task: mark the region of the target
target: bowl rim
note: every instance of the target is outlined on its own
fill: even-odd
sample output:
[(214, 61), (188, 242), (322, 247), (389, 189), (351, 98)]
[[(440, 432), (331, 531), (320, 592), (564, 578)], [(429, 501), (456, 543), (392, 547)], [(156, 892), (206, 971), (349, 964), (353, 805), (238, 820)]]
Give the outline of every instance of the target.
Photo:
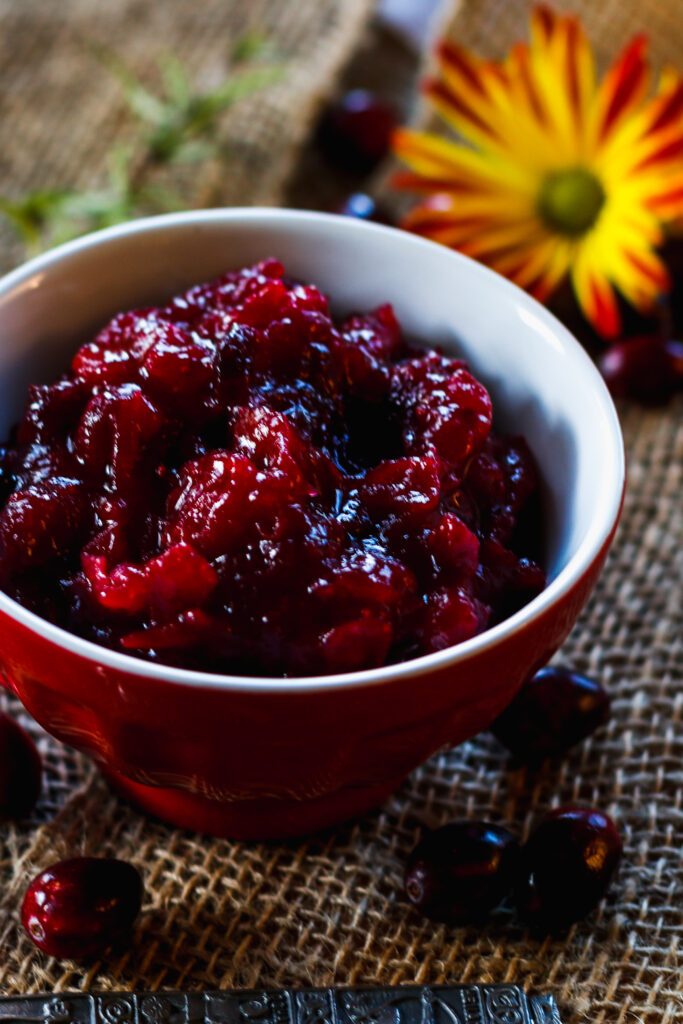
[(395, 236), (395, 244), (413, 247), (418, 258), (421, 250), (438, 248), (444, 259), (467, 265), (468, 273), (478, 276), (490, 287), (501, 289), (533, 318), (536, 328), (551, 333), (555, 345), (571, 352), (601, 406), (610, 435), (601, 439), (610, 452), (617, 485), (603, 506), (598, 507), (594, 521), (574, 554), (542, 592), (508, 618), (472, 638), (438, 652), (377, 668), (337, 674), (302, 677), (254, 677), (189, 670), (147, 661), (97, 645), (43, 619), (0, 591), (0, 611), (50, 642), (101, 667), (176, 685), (232, 691), (294, 693), (354, 689), (441, 670), (491, 649), (559, 603), (592, 566), (612, 536), (618, 522), (625, 489), (625, 459), (624, 444), (617, 412), (602, 377), (577, 339), (546, 308), (515, 284), (478, 262), (458, 252), (401, 229), (328, 213), (263, 206), (193, 210), (140, 218), (79, 237), (32, 258), (0, 278), (0, 302), (10, 292), (69, 256), (123, 237), (195, 224), (244, 224), (274, 222), (327, 226), (335, 232), (366, 234), (389, 233)]

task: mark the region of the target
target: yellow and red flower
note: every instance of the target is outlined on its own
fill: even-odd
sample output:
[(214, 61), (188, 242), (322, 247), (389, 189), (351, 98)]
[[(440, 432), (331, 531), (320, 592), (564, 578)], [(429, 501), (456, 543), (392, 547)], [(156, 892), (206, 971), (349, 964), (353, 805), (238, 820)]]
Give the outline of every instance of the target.
[(665, 224), (683, 218), (683, 78), (668, 69), (660, 77), (655, 94), (648, 98), (650, 72), (643, 35), (634, 39), (598, 83), (592, 50), (576, 16), (560, 16), (543, 5), (532, 12), (530, 44), (518, 43), (503, 61), (483, 60), (456, 44), (445, 42), (439, 46), (439, 76), (425, 87), (432, 104), (461, 137), (450, 141), (435, 134), (404, 129), (395, 134), (394, 151), (412, 170), (396, 174), (395, 185), (426, 196), (405, 218), (403, 226), (481, 260), (545, 301), (568, 274), (583, 312), (605, 338), (619, 334), (620, 320), (616, 291), (637, 308), (646, 311), (669, 285), (667, 271), (657, 252)]

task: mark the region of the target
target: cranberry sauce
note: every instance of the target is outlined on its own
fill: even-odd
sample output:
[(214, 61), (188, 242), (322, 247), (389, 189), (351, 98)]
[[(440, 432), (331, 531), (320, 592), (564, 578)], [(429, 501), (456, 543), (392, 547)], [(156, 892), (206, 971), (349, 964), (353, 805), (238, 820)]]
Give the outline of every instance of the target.
[(467, 639), (520, 607), (544, 587), (544, 573), (533, 560), (538, 548), (537, 480), (532, 458), (523, 438), (492, 435), (490, 396), (462, 362), (407, 345), (390, 305), (336, 323), (330, 317), (327, 298), (314, 287), (289, 282), (279, 262), (267, 261), (194, 288), (162, 308), (121, 313), (76, 353), (70, 371), (54, 384), (31, 387), (23, 421), (0, 454), (0, 585), (9, 595), (34, 612), (89, 640), (151, 660), (198, 669), (280, 677), (354, 671), (433, 652)]

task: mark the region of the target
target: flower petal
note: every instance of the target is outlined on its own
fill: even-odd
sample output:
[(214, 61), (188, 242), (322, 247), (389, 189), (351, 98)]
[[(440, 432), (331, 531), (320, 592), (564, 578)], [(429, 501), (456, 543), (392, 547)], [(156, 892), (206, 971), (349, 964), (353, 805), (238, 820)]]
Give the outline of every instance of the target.
[(476, 142), (489, 144), (493, 141), (500, 141), (498, 134), (493, 126), (489, 123), (478, 113), (471, 103), (467, 102), (460, 94), (452, 90), (443, 82), (436, 80), (428, 80), (424, 87), (424, 91), (431, 101), (435, 109), (459, 132)]
[(584, 244), (572, 269), (572, 282), (578, 302), (587, 318), (604, 338), (614, 338), (619, 335), (621, 328), (621, 317), (613, 287), (599, 264), (591, 259), (589, 248)]
[(648, 85), (649, 70), (645, 57), (648, 42), (644, 35), (639, 35), (630, 43), (609, 70), (598, 92), (595, 115), (596, 140), (602, 145), (621, 123), (638, 107), (646, 93)]

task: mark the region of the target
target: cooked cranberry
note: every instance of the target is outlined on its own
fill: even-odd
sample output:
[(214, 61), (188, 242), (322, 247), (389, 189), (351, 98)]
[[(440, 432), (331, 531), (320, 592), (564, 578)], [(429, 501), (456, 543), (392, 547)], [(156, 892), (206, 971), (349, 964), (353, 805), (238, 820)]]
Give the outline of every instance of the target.
[(471, 375), (462, 363), (456, 364), (435, 353), (399, 363), (395, 369), (394, 388), (398, 400), (405, 404), (406, 413), (403, 436), (407, 450), (411, 453), (434, 452), (457, 469), (463, 468), (472, 455), (479, 452), (489, 435), (492, 419), (492, 408), (490, 398), (484, 387)]
[(612, 344), (599, 358), (599, 367), (612, 394), (618, 397), (632, 398), (647, 404), (665, 403), (674, 393), (683, 390), (683, 342), (655, 335), (645, 335)]
[(599, 684), (564, 667), (554, 666), (542, 669), (524, 684), (509, 706), (496, 720), (491, 727), (492, 732), (515, 756), (524, 761), (531, 762), (561, 753), (578, 743), (607, 721), (610, 709), (610, 697)]
[(131, 864), (117, 859), (80, 857), (56, 862), (33, 879), (25, 895), (22, 906), (22, 922), (31, 939), (46, 954), (60, 958), (80, 958), (101, 953), (130, 929), (141, 907), (143, 889), (140, 875)]
[(206, 398), (213, 378), (213, 362), (216, 357), (216, 349), (212, 342), (198, 337), (157, 341), (145, 355), (140, 371), (140, 378), (146, 382), (148, 391), (164, 405), (187, 410), (188, 403), (192, 408)]
[(500, 903), (512, 886), (518, 861), (519, 845), (513, 835), (504, 828), (490, 823), (463, 820), (454, 822), (428, 833), (420, 840), (409, 856), (404, 881), (406, 895), (412, 904), (432, 919), (458, 924), (481, 918)]
[(389, 152), (391, 137), (396, 126), (396, 115), (390, 106), (368, 91), (354, 90), (344, 95), (340, 100), (330, 106), (323, 116), (318, 131), (318, 141), (322, 151), (329, 161), (339, 168), (359, 174), (369, 173)]
[(51, 385), (33, 385), (29, 386), (28, 401), (24, 418), (18, 429), (18, 440), (20, 444), (35, 445), (50, 443), (55, 435), (73, 426), (77, 420), (88, 397), (88, 389), (82, 380), (65, 377)]
[(564, 806), (551, 811), (545, 815), (522, 848), (516, 892), (516, 901), (520, 914), (534, 926), (551, 929), (562, 928), (582, 918), (592, 910), (605, 894), (620, 860), (623, 843), (615, 825), (609, 817), (595, 808)]
[(121, 563), (110, 574), (106, 568), (106, 557), (85, 554), (82, 559), (84, 573), (91, 587), (92, 596), (106, 609), (134, 613), (149, 609), (166, 617), (203, 603), (218, 582), (217, 574), (210, 564), (190, 545), (181, 543), (169, 547), (159, 556), (139, 566)]
[(435, 590), (430, 594), (425, 607), (422, 637), (425, 652), (433, 652), (445, 649), (470, 638), (482, 631), (488, 621), (490, 609), (470, 594), (466, 588), (461, 586)]
[(479, 542), (477, 537), (458, 516), (452, 513), (445, 513), (429, 538), (431, 552), (439, 564), (461, 580), (471, 578), (476, 571), (479, 560)]
[(323, 652), (325, 659), (322, 672), (351, 672), (361, 668), (378, 667), (385, 664), (392, 639), (392, 628), (388, 621), (365, 610), (359, 618), (333, 628), (323, 638)]
[(419, 521), (437, 506), (440, 492), (439, 463), (434, 457), (421, 458), (406, 458), (395, 460), (387, 460), (366, 473), (360, 491), (364, 505), (374, 515), (397, 515), (405, 522)]
[(246, 456), (219, 451), (215, 451), (185, 465), (179, 488), (169, 496), (167, 510), (167, 526), (164, 541), (168, 546), (181, 542), (191, 544), (208, 557), (217, 557), (230, 551), (250, 525), (253, 518), (252, 497), (258, 485), (256, 468)]
[(370, 195), (360, 192), (350, 194), (334, 211), (342, 215), (392, 226), (396, 223), (390, 213), (381, 205), (376, 202)]
[(84, 411), (74, 437), (73, 447), (87, 481), (98, 479), (106, 471), (118, 492), (138, 485), (137, 479), (146, 447), (164, 429), (164, 418), (160, 410), (137, 384), (128, 383), (96, 390)]
[(0, 562), (10, 569), (29, 568), (46, 562), (57, 557), (62, 551), (78, 542), (82, 537), (88, 514), (84, 489), (80, 480), (57, 477), (49, 482), (41, 483), (12, 493), (0, 515)]
[(538, 592), (546, 578), (534, 560), (539, 532), (538, 485), (533, 459), (522, 439), (494, 436), (490, 396), (461, 361), (408, 344), (391, 305), (333, 320), (327, 298), (314, 286), (289, 280), (278, 261), (269, 260), (191, 289), (161, 308), (120, 313), (77, 353), (69, 373), (54, 384), (32, 388), (20, 429), (0, 452), (0, 586), (31, 610), (89, 639), (146, 658), (205, 670), (285, 676), (354, 671), (442, 649), (477, 634)]
[(32, 739), (16, 721), (4, 712), (0, 712), (0, 819), (21, 819), (31, 812), (39, 797), (42, 779), (42, 764), (40, 756)]

